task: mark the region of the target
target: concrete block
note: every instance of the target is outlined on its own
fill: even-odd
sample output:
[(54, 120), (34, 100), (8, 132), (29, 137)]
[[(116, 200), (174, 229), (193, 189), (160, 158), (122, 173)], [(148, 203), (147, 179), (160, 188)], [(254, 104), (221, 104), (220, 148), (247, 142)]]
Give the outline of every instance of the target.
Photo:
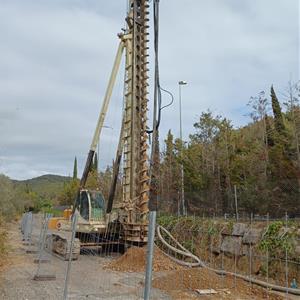
[(244, 235), (243, 239), (243, 243), (246, 244), (253, 244), (251, 245), (257, 244), (260, 240), (262, 232), (262, 230), (260, 229), (249, 229)]
[(241, 223), (238, 223), (234, 224), (233, 228), (232, 235), (241, 236), (243, 236), (248, 229), (248, 228), (247, 224)]
[(56, 276), (54, 275), (35, 275), (33, 279), (33, 280), (38, 281), (49, 281), (56, 280)]
[(248, 244), (243, 244), (242, 247), (241, 254), (244, 256), (249, 256), (250, 252), (250, 248)]
[(34, 259), (34, 263), (36, 264), (41, 263), (50, 263), (50, 259), (43, 258), (41, 259)]
[(242, 237), (238, 236), (225, 236), (223, 239), (221, 246), (221, 251), (225, 254), (229, 256), (240, 256), (241, 254), (242, 241)]

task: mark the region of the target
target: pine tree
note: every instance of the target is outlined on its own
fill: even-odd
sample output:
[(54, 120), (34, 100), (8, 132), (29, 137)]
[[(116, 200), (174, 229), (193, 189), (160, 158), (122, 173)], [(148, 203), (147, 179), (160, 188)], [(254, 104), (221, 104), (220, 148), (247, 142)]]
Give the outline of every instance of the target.
[(283, 135), (285, 131), (285, 128), (282, 114), (280, 105), (278, 99), (274, 90), (273, 85), (271, 87), (271, 96), (272, 108), (274, 116), (274, 122), (275, 128), (278, 133), (278, 134)]
[(78, 175), (77, 168), (77, 158), (76, 155), (74, 160), (73, 175), (73, 179), (77, 179), (77, 173)]

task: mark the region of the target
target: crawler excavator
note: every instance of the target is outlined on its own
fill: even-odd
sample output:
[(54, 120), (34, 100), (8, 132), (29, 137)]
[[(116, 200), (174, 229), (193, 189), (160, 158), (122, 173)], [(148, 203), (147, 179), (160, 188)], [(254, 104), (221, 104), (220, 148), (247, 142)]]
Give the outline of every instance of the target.
[[(146, 125), (147, 119), (148, 72), (149, 0), (129, 0), (126, 21), (126, 27), (123, 32), (118, 34), (120, 41), (115, 60), (90, 148), (83, 173), (80, 182), (80, 186), (72, 212), (79, 215), (76, 231), (76, 238), (74, 250), (74, 258), (78, 258), (79, 248), (92, 247), (100, 247), (108, 243), (120, 243), (124, 245), (144, 245), (147, 241), (148, 219), (149, 177), (147, 149), (147, 129)], [(86, 189), (86, 183), (92, 164), (100, 136), (123, 53), (125, 54), (124, 104), (121, 100), (119, 105), (124, 107), (119, 140), (113, 167), (113, 176), (108, 199), (105, 199), (100, 191), (93, 191)], [(57, 230), (53, 231), (50, 237), (53, 251), (67, 259), (69, 255), (68, 251), (71, 235), (71, 219), (60, 220), (57, 224)], [(120, 163), (123, 158), (122, 187), (123, 192), (121, 205), (112, 211), (116, 185), (119, 174)]]

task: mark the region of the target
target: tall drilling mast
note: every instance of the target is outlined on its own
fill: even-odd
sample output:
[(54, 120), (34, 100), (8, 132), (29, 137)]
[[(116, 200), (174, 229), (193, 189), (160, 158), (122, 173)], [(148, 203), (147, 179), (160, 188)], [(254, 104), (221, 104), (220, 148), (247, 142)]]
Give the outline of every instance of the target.
[(114, 173), (109, 196), (106, 208), (106, 213), (111, 213), (113, 205), (114, 196), (121, 158), (123, 153), (123, 161), (124, 165), (123, 176), (123, 199), (122, 212), (119, 220), (122, 225), (124, 233), (123, 236), (125, 242), (147, 242), (147, 238), (149, 187), (149, 177), (147, 149), (147, 123), (148, 68), (148, 40), (149, 4), (148, 0), (129, 0), (126, 21), (127, 25), (125, 30), (119, 34), (120, 42), (115, 60), (99, 116), (82, 177), (80, 183), (80, 189), (73, 210), (77, 209), (80, 204), (80, 190), (84, 189), (91, 167), (110, 101), (113, 88), (119, 68), (123, 52), (125, 49), (125, 72), (124, 107), (122, 124), (119, 143), (114, 168)]
[(149, 5), (148, 0), (129, 0), (128, 14), (126, 19), (127, 25), (127, 30), (123, 37), (126, 51), (125, 76), (125, 101), (123, 143), (124, 162), (123, 179), (123, 196), (124, 208), (126, 212), (124, 222), (125, 240), (134, 242), (146, 241), (147, 229), (147, 222), (149, 191), (148, 161), (147, 150), (147, 129), (146, 124), (147, 120), (148, 70), (148, 39)]

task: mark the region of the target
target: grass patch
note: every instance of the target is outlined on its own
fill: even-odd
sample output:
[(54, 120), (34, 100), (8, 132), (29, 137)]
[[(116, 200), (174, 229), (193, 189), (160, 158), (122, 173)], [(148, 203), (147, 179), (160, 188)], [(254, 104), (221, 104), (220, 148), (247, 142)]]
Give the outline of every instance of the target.
[(53, 217), (63, 217), (63, 211), (59, 210), (56, 210), (52, 208), (43, 208), (42, 207), (41, 212), (46, 213), (52, 214)]

